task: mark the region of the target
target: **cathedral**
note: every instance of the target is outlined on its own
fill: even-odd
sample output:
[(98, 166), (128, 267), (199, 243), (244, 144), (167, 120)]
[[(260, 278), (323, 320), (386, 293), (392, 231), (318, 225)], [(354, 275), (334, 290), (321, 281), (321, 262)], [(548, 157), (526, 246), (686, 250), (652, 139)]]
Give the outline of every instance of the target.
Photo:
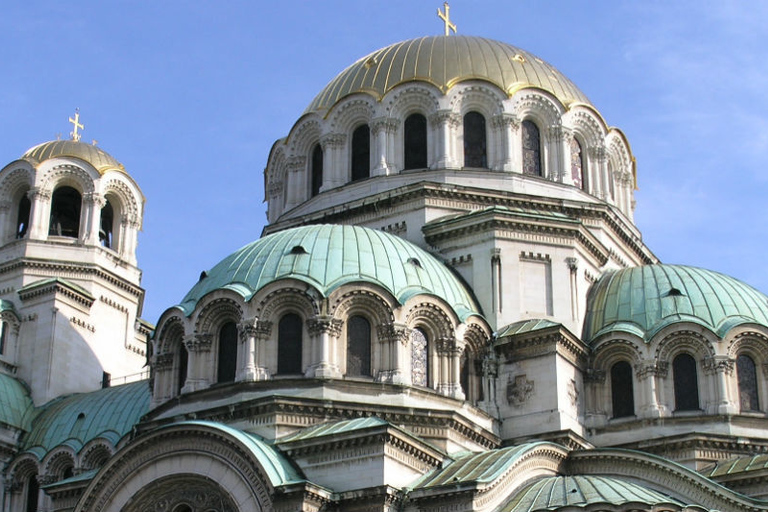
[(609, 124), (578, 86), (538, 56), (504, 42), (455, 34), (445, 6), (445, 34), (401, 41), (360, 58), (328, 82), (266, 157), (264, 176), (268, 221), (261, 238), (210, 265), (184, 297), (151, 323), (140, 317), (145, 293), (136, 248), (146, 200), (127, 168), (100, 147), (80, 141), (78, 114), (71, 137), (34, 146), (0, 170), (0, 512), (328, 512), (768, 511), (768, 297), (747, 284), (712, 270), (660, 263), (634, 224), (636, 164), (625, 133)]

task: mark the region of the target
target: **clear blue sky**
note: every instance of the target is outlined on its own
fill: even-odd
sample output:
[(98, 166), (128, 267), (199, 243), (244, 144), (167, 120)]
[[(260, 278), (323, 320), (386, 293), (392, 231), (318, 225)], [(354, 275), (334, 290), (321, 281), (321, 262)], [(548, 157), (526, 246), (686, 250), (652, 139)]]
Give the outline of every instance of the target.
[[(151, 322), (182, 298), (201, 273), (237, 248), (259, 237), (266, 217), (262, 173), (271, 144), (286, 134), (316, 93), (341, 70), (365, 54), (400, 40), (443, 32), (435, 11), (443, 2), (431, 0), (269, 1), (26, 1), (6, 0), (0, 12), (0, 46), (2, 52), (0, 165), (16, 159), (30, 147), (71, 131), (67, 119), (79, 106), (85, 127), (82, 140), (98, 139), (98, 145), (122, 162), (148, 198), (138, 254), (147, 292), (144, 317)], [(768, 168), (768, 1), (540, 1), (504, 0), (483, 2), (451, 1), (451, 14), (461, 34), (485, 36), (524, 48), (557, 67), (584, 91), (609, 124), (624, 130), (638, 162), (637, 223), (651, 249), (666, 263), (685, 263), (724, 272), (767, 292), (766, 256)]]

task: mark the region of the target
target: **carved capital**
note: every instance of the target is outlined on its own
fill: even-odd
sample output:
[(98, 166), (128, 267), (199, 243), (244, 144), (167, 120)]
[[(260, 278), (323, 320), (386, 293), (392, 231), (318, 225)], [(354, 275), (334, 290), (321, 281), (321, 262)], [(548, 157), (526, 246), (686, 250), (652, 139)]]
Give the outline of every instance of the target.
[(336, 337), (340, 336), (343, 323), (341, 320), (333, 318), (329, 316), (319, 316), (308, 320), (307, 325), (310, 335), (318, 335), (323, 333), (327, 333), (332, 336)]
[(665, 378), (668, 373), (668, 362), (652, 360), (647, 360), (636, 366), (636, 376), (641, 379), (649, 376)]
[(520, 124), (520, 120), (516, 115), (507, 113), (504, 113), (493, 116), (491, 120), (492, 127), (501, 129), (509, 127), (514, 131), (518, 131)]
[(599, 384), (603, 384), (606, 379), (606, 371), (592, 368), (588, 368), (586, 372), (585, 377), (585, 381)]
[(287, 165), (288, 171), (293, 173), (300, 172), (304, 170), (306, 166), (306, 157), (302, 156), (295, 156), (287, 159)]
[(400, 123), (398, 119), (389, 117), (380, 117), (372, 120), (370, 124), (371, 131), (374, 136), (383, 130), (387, 133), (395, 133)]
[(455, 128), (461, 125), (462, 120), (460, 115), (450, 110), (439, 110), (430, 115), (429, 120), (432, 124), (441, 126), (442, 125), (447, 125)]
[(259, 320), (254, 317), (243, 321), (238, 324), (238, 330), (240, 341), (242, 342), (246, 341), (250, 336), (258, 339), (267, 339), (272, 331), (272, 322)]
[(152, 365), (156, 371), (161, 371), (171, 369), (173, 365), (174, 355), (171, 353), (165, 353), (161, 354), (156, 354), (153, 359)]
[(403, 325), (392, 323), (378, 325), (377, 330), (378, 338), (380, 341), (393, 342), (400, 342), (403, 346), (407, 346), (410, 338), (410, 330)]
[(0, 201), (0, 212), (4, 212), (10, 210), (12, 203), (9, 201)]
[(346, 135), (337, 133), (329, 133), (321, 136), (320, 141), (321, 146), (324, 151), (329, 148), (340, 147), (344, 145), (346, 141)]
[(560, 125), (553, 125), (548, 128), (548, 134), (551, 141), (556, 142), (562, 142), (566, 140), (567, 132), (565, 128)]
[(567, 257), (566, 259), (566, 263), (569, 269), (572, 274), (576, 273), (578, 269), (578, 265), (579, 261), (578, 258), (574, 257)]
[(716, 356), (712, 357), (708, 357), (703, 360), (703, 368), (707, 374), (724, 373), (729, 376), (733, 374), (735, 364), (735, 360), (731, 359), (726, 356)]
[(45, 202), (46, 201), (50, 201), (52, 194), (50, 190), (41, 189), (40, 187), (32, 187), (27, 193), (27, 197), (32, 201), (36, 200)]
[(188, 351), (193, 352), (207, 352), (211, 350), (213, 340), (213, 336), (208, 333), (194, 333), (196, 334), (189, 335), (184, 338), (184, 342)]

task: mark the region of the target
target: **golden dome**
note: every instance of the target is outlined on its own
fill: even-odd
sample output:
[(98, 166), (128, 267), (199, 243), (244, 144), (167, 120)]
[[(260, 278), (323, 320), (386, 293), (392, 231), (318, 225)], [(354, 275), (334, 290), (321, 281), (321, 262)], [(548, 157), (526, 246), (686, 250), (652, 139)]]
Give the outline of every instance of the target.
[(457, 83), (468, 80), (482, 80), (492, 83), (510, 95), (520, 88), (531, 86), (542, 89), (552, 94), (564, 104), (575, 102), (591, 104), (586, 96), (568, 79), (552, 66), (530, 53), (502, 42), (471, 36), (430, 36), (400, 42), (376, 51), (352, 64), (329, 83), (315, 98), (306, 109), (305, 113), (325, 111), (345, 96), (359, 92), (365, 92), (379, 99), (396, 86), (411, 81), (423, 81), (438, 87), (444, 94)]
[(70, 140), (58, 140), (44, 143), (27, 150), (21, 158), (32, 162), (36, 164), (52, 158), (61, 157), (72, 157), (80, 159), (90, 164), (102, 175), (108, 170), (117, 170), (125, 173), (124, 166), (113, 157), (98, 147), (94, 145), (82, 142)]

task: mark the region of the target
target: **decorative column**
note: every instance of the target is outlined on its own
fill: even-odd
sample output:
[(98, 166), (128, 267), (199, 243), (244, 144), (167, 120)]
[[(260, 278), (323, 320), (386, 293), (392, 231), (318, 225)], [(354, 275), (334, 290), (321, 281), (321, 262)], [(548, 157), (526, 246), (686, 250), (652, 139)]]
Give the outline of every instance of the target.
[(348, 169), (349, 165), (347, 161), (344, 157), (344, 149), (346, 141), (346, 134), (331, 133), (321, 136), (320, 142), (323, 152), (323, 184), (320, 189), (321, 192), (341, 186), (347, 183), (348, 179)]
[(123, 258), (136, 265), (136, 257), (137, 235), (140, 228), (140, 223), (136, 214), (131, 216), (122, 218), (120, 222), (120, 232), (117, 238), (117, 247), (113, 247)]
[(503, 295), (502, 284), (503, 284), (501, 272), (502, 272), (502, 268), (500, 256), (501, 254), (501, 249), (496, 247), (491, 249), (491, 284), (493, 309), (494, 315), (502, 313), (502, 299)]
[(152, 362), (152, 368), (154, 372), (154, 381), (152, 397), (152, 401), (153, 407), (171, 398), (175, 390), (173, 379), (173, 371), (174, 353), (163, 353), (154, 355)]
[(210, 368), (210, 355), (213, 338), (211, 334), (200, 334), (196, 333), (184, 337), (184, 343), (188, 352), (188, 374), (185, 384), (182, 389), (182, 393), (186, 393), (209, 387), (210, 383), (207, 370)]
[(438, 130), (434, 130), (437, 136), (433, 148), (434, 153), (431, 161), (434, 162), (432, 169), (437, 169), (441, 168), (450, 169), (457, 169), (461, 167), (457, 159), (456, 144), (456, 138), (455, 134), (456, 130), (461, 124), (461, 116), (450, 110), (439, 110), (430, 116), (429, 121)]
[(28, 238), (33, 239), (42, 239), (47, 238), (48, 234), (50, 215), (51, 192), (36, 187), (29, 190), (27, 194), (31, 204), (30, 213), (30, 227), (28, 231)]
[(494, 159), (491, 165), (491, 169), (508, 172), (512, 172), (516, 167), (514, 147), (514, 142), (519, 133), (520, 121), (514, 114), (503, 113), (492, 117), (491, 123), (496, 135), (495, 139), (499, 142), (495, 146)]
[(588, 368), (584, 375), (584, 380), (586, 391), (586, 405), (585, 412), (586, 426), (590, 428), (600, 427), (605, 425), (607, 421), (607, 412), (604, 406), (605, 401), (602, 398), (604, 394), (606, 375), (605, 371), (592, 368)]
[(605, 146), (601, 144), (589, 148), (591, 159), (594, 163), (596, 168), (594, 173), (590, 173), (594, 178), (591, 188), (592, 194), (605, 201), (608, 194), (608, 179), (612, 179), (608, 176), (607, 161), (607, 154)]
[(578, 300), (579, 297), (578, 292), (578, 266), (579, 260), (575, 257), (567, 257), (566, 260), (570, 275), (571, 305), (572, 320), (576, 321), (579, 317)]
[(334, 358), (336, 341), (341, 333), (342, 321), (331, 317), (323, 315), (310, 319), (307, 323), (308, 331), (313, 340), (313, 351), (316, 363), (309, 365), (306, 376), (320, 378), (336, 378), (342, 376), (338, 366)]
[(99, 194), (95, 192), (84, 193), (82, 200), (85, 210), (81, 216), (81, 229), (80, 227), (81, 238), (86, 244), (93, 245), (100, 245), (99, 234), (101, 226), (101, 209), (105, 206), (106, 200)]
[(11, 213), (12, 204), (11, 201), (5, 200), (0, 202), (0, 241), (4, 242), (14, 239), (16, 234), (16, 222)]
[(295, 156), (287, 159), (286, 176), (286, 181), (285, 185), (287, 188), (285, 211), (289, 210), (299, 204), (304, 200), (308, 185), (307, 180), (302, 179), (306, 177), (306, 157), (302, 156)]
[(405, 325), (394, 323), (380, 324), (377, 329), (377, 337), (381, 350), (381, 367), (376, 376), (376, 381), (395, 384), (411, 384), (408, 371), (409, 367), (408, 349), (410, 346), (410, 330)]
[(463, 350), (463, 344), (458, 343), (455, 338), (445, 337), (437, 340), (436, 346), (439, 357), (440, 368), (439, 366), (438, 393), (454, 398), (460, 399), (464, 399), (465, 397), (460, 384), (460, 356)]
[(239, 339), (238, 354), (238, 360), (240, 364), (237, 377), (237, 381), (261, 381), (270, 379), (270, 373), (266, 364), (266, 345), (272, 330), (272, 323), (267, 321), (259, 321), (256, 317), (243, 321), (238, 326)]
[(385, 176), (394, 173), (395, 169), (392, 162), (394, 154), (394, 138), (398, 125), (398, 120), (386, 117), (381, 117), (372, 120), (370, 124), (374, 145), (372, 153), (376, 161), (372, 170), (371, 176)]
[(715, 396), (711, 407), (707, 407), (707, 414), (719, 414), (730, 415), (739, 413), (739, 408), (735, 402), (730, 398), (728, 390), (728, 381), (732, 377), (735, 364), (735, 360), (731, 359), (726, 356), (714, 356), (703, 359), (703, 365), (705, 374), (715, 379)]
[(548, 168), (544, 175), (553, 181), (561, 183), (571, 183), (567, 177), (566, 167), (567, 161), (565, 157), (570, 152), (566, 146), (568, 143), (568, 131), (560, 125), (553, 125), (548, 128), (549, 143), (546, 146), (547, 152), (546, 159)]
[(667, 409), (665, 405), (659, 403), (658, 378), (667, 378), (668, 368), (668, 363), (655, 360), (644, 360), (636, 367), (636, 376), (638, 380), (642, 385), (643, 404), (635, 404), (639, 408), (638, 413), (638, 417), (647, 418), (657, 418), (666, 416)]

